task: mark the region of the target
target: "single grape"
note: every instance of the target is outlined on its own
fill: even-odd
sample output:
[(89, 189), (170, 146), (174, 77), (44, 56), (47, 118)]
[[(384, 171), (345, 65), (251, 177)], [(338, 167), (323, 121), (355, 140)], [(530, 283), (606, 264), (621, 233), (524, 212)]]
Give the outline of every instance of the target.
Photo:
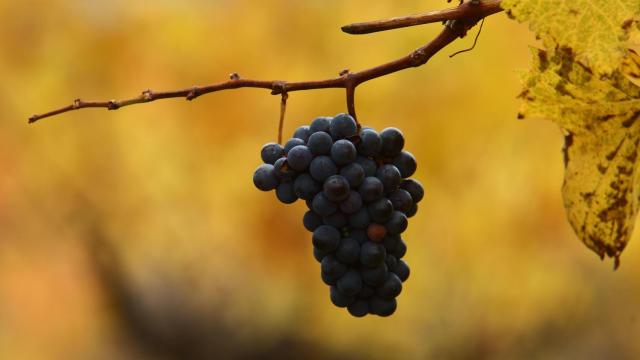
[(402, 289), (402, 282), (398, 276), (392, 272), (389, 272), (386, 279), (384, 283), (376, 289), (376, 295), (383, 299), (388, 299), (388, 300), (392, 299), (396, 297), (401, 293)]
[(355, 162), (361, 166), (365, 172), (365, 177), (375, 176), (378, 167), (375, 161), (369, 158), (361, 156), (357, 156)]
[(297, 171), (304, 171), (308, 168), (310, 164), (313, 159), (313, 155), (307, 147), (303, 145), (298, 145), (293, 148), (288, 152), (287, 157), (287, 162), (291, 168)]
[(338, 173), (338, 169), (335, 163), (327, 156), (316, 156), (312, 161), (309, 168), (309, 172), (314, 179), (322, 183), (328, 178)]
[(410, 274), (410, 269), (407, 263), (402, 260), (398, 260), (396, 268), (393, 271), (399, 278), (402, 282), (405, 282), (408, 278)]
[(336, 256), (339, 261), (345, 264), (352, 264), (358, 261), (360, 254), (360, 245), (356, 239), (348, 237), (342, 239), (338, 248), (336, 251)]
[(354, 191), (350, 191), (349, 195), (346, 200), (340, 203), (340, 208), (344, 213), (349, 214), (353, 214), (359, 211), (362, 207), (362, 199), (359, 193)]
[(305, 145), (305, 143), (302, 139), (294, 138), (290, 138), (285, 144), (284, 149), (285, 155), (289, 153), (289, 151), (295, 147), (296, 146)]
[(295, 194), (301, 199), (308, 200), (312, 200), (322, 189), (321, 184), (313, 179), (308, 173), (304, 173), (296, 177), (293, 187)]
[(334, 286), (333, 285), (330, 289), (330, 297), (331, 301), (335, 306), (343, 308), (348, 306), (352, 304), (355, 300), (355, 298), (354, 297), (350, 297), (343, 294)]
[(364, 283), (373, 287), (381, 286), (385, 281), (388, 273), (388, 269), (385, 263), (380, 264), (382, 265), (366, 268), (361, 268), (360, 270)]
[(379, 266), (377, 265), (383, 264), (386, 256), (386, 251), (383, 245), (369, 241), (361, 245), (360, 256), (360, 263), (365, 266), (370, 267)]
[(396, 267), (397, 269), (398, 262), (397, 258), (393, 255), (391, 255), (388, 253), (386, 257), (385, 262), (390, 272), (391, 271), (395, 271)]
[(387, 234), (387, 228), (384, 226), (379, 224), (373, 223), (371, 223), (367, 228), (367, 237), (373, 242), (379, 243), (383, 241), (383, 240)]
[(337, 287), (341, 293), (350, 297), (355, 296), (361, 289), (363, 285), (362, 279), (360, 273), (352, 268), (346, 272), (337, 282)]
[(369, 213), (367, 208), (362, 207), (359, 211), (354, 214), (350, 215), (349, 220), (349, 225), (354, 228), (359, 229), (366, 229), (370, 222), (370, 218)]
[(422, 200), (424, 196), (424, 189), (420, 182), (414, 179), (408, 179), (401, 182), (400, 187), (408, 192), (411, 196), (413, 200), (416, 204)]
[(352, 316), (360, 318), (365, 316), (370, 312), (369, 303), (369, 302), (363, 299), (359, 299), (357, 300), (356, 300), (347, 307), (348, 311)]
[(406, 243), (400, 238), (393, 252), (393, 255), (399, 259), (401, 259), (405, 256), (407, 249)]
[(393, 254), (393, 253), (398, 245), (400, 238), (399, 236), (391, 235), (389, 234), (383, 239), (382, 243), (386, 250), (388, 254)]
[(276, 195), (279, 201), (285, 204), (292, 204), (298, 199), (294, 191), (292, 182), (282, 182), (276, 189)]
[(326, 155), (330, 153), (333, 143), (333, 141), (330, 135), (324, 132), (316, 132), (310, 136), (308, 142), (308, 146), (311, 152), (315, 155)]
[(312, 241), (313, 245), (320, 250), (327, 252), (335, 251), (340, 245), (341, 235), (339, 231), (335, 228), (331, 226), (325, 225), (321, 225), (313, 232)]
[(382, 197), (384, 190), (384, 186), (382, 182), (378, 178), (374, 177), (366, 177), (363, 181), (358, 190), (362, 198), (365, 203), (370, 203), (380, 199)]
[(417, 213), (419, 205), (415, 203), (414, 202), (411, 208), (406, 214), (407, 217), (409, 218), (413, 217)]
[(269, 143), (264, 145), (261, 151), (261, 157), (264, 163), (273, 165), (276, 161), (284, 156), (284, 150), (282, 146), (278, 144), (274, 143)]
[(411, 210), (414, 204), (411, 196), (406, 190), (402, 189), (397, 189), (388, 194), (388, 197), (392, 204), (395, 210), (401, 211), (406, 214)]
[(315, 259), (320, 263), (321, 263), (323, 259), (328, 253), (319, 249), (314, 246), (313, 249), (313, 254)]
[(393, 211), (391, 218), (384, 224), (388, 232), (393, 235), (398, 235), (402, 233), (407, 229), (408, 225), (408, 221), (406, 216), (402, 212), (398, 211)]
[(334, 255), (326, 255), (323, 259), (321, 265), (321, 271), (329, 275), (340, 277), (347, 272), (347, 266), (339, 261), (337, 259)]
[(330, 152), (332, 160), (338, 165), (341, 166), (346, 165), (355, 161), (357, 156), (357, 153), (355, 147), (351, 141), (345, 140), (337, 140), (332, 146)]
[[(324, 283), (329, 286), (335, 286), (339, 277), (337, 276), (327, 274), (321, 271), (321, 278)], [(323, 260), (320, 260), (320, 264), (322, 261)]]
[(331, 201), (338, 203), (345, 200), (349, 197), (350, 191), (350, 187), (348, 181), (343, 177), (339, 175), (333, 175), (327, 179), (324, 183), (323, 187), (324, 191), (324, 195)]
[(330, 129), (330, 133), (334, 139), (341, 139), (353, 137), (357, 134), (357, 125), (354, 119), (350, 115), (346, 114), (339, 114), (331, 120)]
[(394, 165), (389, 164), (385, 164), (380, 167), (376, 172), (376, 176), (383, 184), (384, 188), (384, 192), (388, 193), (396, 190), (399, 186), (402, 179), (400, 172)]
[(311, 210), (309, 210), (304, 214), (303, 221), (304, 228), (311, 232), (314, 232), (319, 226), (323, 225), (322, 217)]
[(369, 301), (370, 308), (371, 312), (382, 317), (387, 317), (393, 314), (397, 308), (397, 303), (396, 299), (386, 300), (376, 296), (373, 296)]
[(360, 133), (360, 141), (357, 148), (359, 154), (366, 156), (376, 156), (380, 152), (381, 146), (381, 139), (378, 133), (372, 129), (363, 129)]
[(414, 174), (417, 168), (417, 162), (415, 158), (411, 153), (406, 151), (403, 151), (392, 160), (392, 164), (397, 167), (400, 172), (402, 178), (407, 178)]
[(302, 126), (298, 128), (297, 128), (293, 135), (293, 138), (297, 138), (302, 140), (306, 143), (308, 141), (310, 134), (311, 136), (310, 127), (308, 126)]
[(382, 198), (368, 205), (368, 208), (371, 219), (374, 222), (382, 224), (387, 222), (391, 217), (393, 213), (393, 207), (390, 201), (386, 198)]
[(401, 131), (395, 128), (388, 128), (383, 130), (380, 134), (382, 145), (381, 144), (380, 154), (385, 157), (392, 158), (399, 154), (402, 150), (404, 146), (404, 136)]
[(332, 214), (337, 211), (338, 205), (332, 202), (325, 196), (323, 192), (319, 192), (314, 198), (312, 204), (312, 208), (315, 212), (321, 216), (328, 216)]
[(351, 188), (354, 189), (361, 185), (365, 177), (364, 168), (363, 170), (362, 166), (356, 163), (351, 163), (341, 168), (340, 175), (344, 177), (348, 181)]
[(253, 180), (255, 186), (260, 190), (265, 191), (269, 191), (275, 189), (279, 185), (279, 181), (274, 170), (274, 166), (269, 164), (263, 164), (258, 167), (254, 173)]
[(331, 117), (319, 117), (312, 121), (312, 122), (310, 126), (310, 131), (311, 133), (324, 132), (329, 133), (332, 119)]

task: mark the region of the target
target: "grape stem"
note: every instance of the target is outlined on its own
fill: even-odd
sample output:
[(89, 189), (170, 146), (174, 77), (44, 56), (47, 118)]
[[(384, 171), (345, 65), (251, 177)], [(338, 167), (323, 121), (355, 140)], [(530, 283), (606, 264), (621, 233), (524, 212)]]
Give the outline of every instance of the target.
[(460, 37), (464, 37), (469, 30), (485, 17), (503, 11), (500, 7), (500, 0), (486, 0), (478, 4), (470, 3), (464, 3), (455, 8), (432, 12), (424, 14), (365, 23), (349, 25), (342, 28), (346, 33), (361, 34), (441, 21), (448, 21), (442, 32), (427, 44), (415, 50), (406, 56), (390, 62), (357, 72), (342, 71), (338, 77), (322, 80), (297, 82), (254, 80), (241, 78), (237, 73), (233, 73), (228, 81), (211, 85), (199, 86), (178, 90), (158, 92), (148, 89), (135, 97), (123, 100), (87, 101), (80, 99), (74, 100), (72, 104), (43, 114), (34, 115), (29, 118), (29, 124), (41, 119), (84, 108), (105, 108), (109, 110), (116, 110), (126, 106), (150, 102), (162, 99), (175, 98), (184, 98), (191, 101), (202, 95), (219, 91), (243, 88), (261, 88), (271, 90), (271, 95), (280, 95), (296, 91), (332, 88), (344, 88), (346, 92), (348, 112), (356, 119), (355, 104), (355, 90), (357, 86), (367, 81), (388, 75), (408, 68), (422, 66), (434, 55), (442, 49)]

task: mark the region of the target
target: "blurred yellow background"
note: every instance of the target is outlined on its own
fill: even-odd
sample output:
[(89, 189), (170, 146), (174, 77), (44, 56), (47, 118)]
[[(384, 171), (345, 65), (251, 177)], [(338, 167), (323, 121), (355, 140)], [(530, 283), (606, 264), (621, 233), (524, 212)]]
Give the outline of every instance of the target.
[[(185, 1), (1, 0), (0, 7), (0, 359), (267, 359), (468, 359), (533, 358), (628, 359), (640, 357), (640, 238), (632, 239), (616, 272), (579, 242), (566, 221), (560, 191), (563, 175), (560, 131), (550, 121), (516, 121), (520, 85), (517, 69), (527, 69), (529, 49), (537, 41), (527, 28), (499, 14), (488, 19), (476, 50), (450, 59), (446, 55), (471, 45), (472, 36), (453, 43), (425, 66), (371, 81), (358, 88), (357, 107), (361, 123), (379, 129), (393, 125), (405, 131), (408, 149), (419, 159), (418, 177), (428, 194), (405, 234), (412, 273), (399, 298), (399, 309), (393, 317), (356, 319), (331, 304), (312, 253), (310, 234), (302, 227), (303, 203), (286, 207), (253, 187), (252, 176), (263, 144), (276, 139), (279, 99), (260, 89), (244, 89), (208, 95), (194, 101), (168, 100), (118, 110), (86, 109), (27, 125), (28, 116), (68, 104), (73, 98), (104, 99), (131, 97), (146, 88), (165, 90), (223, 81), (234, 71), (247, 78), (303, 80), (330, 78), (346, 67), (355, 71), (403, 56), (433, 38), (442, 26), (431, 25), (364, 36), (349, 36), (338, 31), (346, 23), (403, 15), (451, 6), (444, 1), (243, 0)], [(321, 115), (333, 115), (346, 111), (343, 90), (320, 90), (290, 94), (285, 134)]]

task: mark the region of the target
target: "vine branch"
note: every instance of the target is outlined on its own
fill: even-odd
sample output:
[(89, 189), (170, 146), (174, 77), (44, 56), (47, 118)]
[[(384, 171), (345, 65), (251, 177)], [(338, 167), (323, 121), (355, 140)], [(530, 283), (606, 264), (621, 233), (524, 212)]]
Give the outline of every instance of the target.
[[(219, 91), (243, 88), (261, 88), (270, 90), (272, 95), (280, 95), (297, 91), (332, 88), (342, 88), (346, 90), (348, 111), (355, 119), (355, 90), (357, 86), (367, 81), (409, 68), (422, 66), (434, 55), (458, 38), (466, 35), (467, 31), (485, 17), (500, 12), (500, 0), (488, 0), (477, 4), (468, 3), (462, 4), (456, 8), (433, 12), (429, 16), (423, 15), (423, 19), (431, 17), (430, 22), (450, 20), (439, 35), (427, 44), (415, 50), (405, 57), (358, 72), (342, 71), (338, 77), (323, 80), (294, 82), (243, 79), (236, 73), (231, 74), (230, 79), (225, 82), (204, 86), (199, 86), (178, 90), (158, 92), (148, 89), (135, 97), (123, 100), (91, 101), (77, 99), (70, 105), (42, 114), (34, 115), (29, 118), (29, 124), (41, 119), (71, 111), (86, 108), (105, 108), (109, 110), (116, 110), (126, 106), (150, 102), (162, 99), (175, 98), (184, 98), (188, 100), (193, 100), (203, 95)], [(349, 25), (344, 28), (367, 29), (371, 32), (391, 29), (390, 24), (403, 24), (397, 27), (412, 26), (406, 22), (391, 19), (370, 23)]]

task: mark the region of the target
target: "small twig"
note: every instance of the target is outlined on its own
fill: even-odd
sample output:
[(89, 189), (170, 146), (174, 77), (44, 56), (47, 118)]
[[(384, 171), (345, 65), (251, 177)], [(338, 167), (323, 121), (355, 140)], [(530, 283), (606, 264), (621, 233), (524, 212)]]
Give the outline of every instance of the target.
[(355, 117), (355, 107), (353, 100), (356, 87), (364, 82), (409, 68), (422, 66), (434, 55), (457, 38), (465, 35), (467, 31), (485, 17), (501, 11), (498, 0), (489, 0), (477, 5), (471, 6), (467, 4), (460, 5), (457, 11), (444, 10), (443, 18), (450, 19), (454, 18), (458, 19), (453, 26), (446, 26), (438, 36), (426, 45), (399, 59), (368, 69), (356, 73), (347, 72), (343, 73), (338, 77), (324, 80), (297, 82), (272, 81), (241, 79), (236, 73), (232, 74), (229, 81), (211, 85), (163, 92), (155, 92), (151, 90), (146, 90), (138, 96), (130, 99), (123, 100), (93, 101), (75, 100), (71, 105), (39, 115), (32, 115), (28, 122), (32, 123), (44, 118), (75, 110), (86, 108), (105, 108), (111, 110), (116, 110), (126, 106), (150, 102), (161, 99), (174, 98), (184, 98), (188, 100), (193, 100), (205, 94), (225, 90), (244, 88), (261, 88), (271, 90), (271, 94), (276, 95), (297, 91), (332, 88), (343, 88), (347, 90), (347, 100), (350, 113)]
[(485, 18), (483, 18), (480, 24), (480, 27), (478, 33), (477, 33), (472, 46), (469, 48), (462, 50), (456, 52), (450, 55), (449, 54), (449, 58), (452, 58), (457, 55), (463, 53), (471, 51), (476, 47), (479, 37), (482, 31), (485, 20)]
[(281, 98), (280, 117), (279, 121), (278, 140), (278, 144), (283, 145), (282, 141), (284, 124), (286, 109), (288, 97), (288, 93), (284, 90), (281, 94)]
[(457, 7), (444, 10), (434, 11), (426, 13), (375, 21), (351, 24), (342, 27), (343, 31), (350, 34), (366, 34), (395, 29), (451, 20), (467, 20), (473, 18), (482, 18), (502, 11), (500, 6), (501, 0), (484, 0), (477, 4), (471, 3), (466, 3), (462, 4)]

